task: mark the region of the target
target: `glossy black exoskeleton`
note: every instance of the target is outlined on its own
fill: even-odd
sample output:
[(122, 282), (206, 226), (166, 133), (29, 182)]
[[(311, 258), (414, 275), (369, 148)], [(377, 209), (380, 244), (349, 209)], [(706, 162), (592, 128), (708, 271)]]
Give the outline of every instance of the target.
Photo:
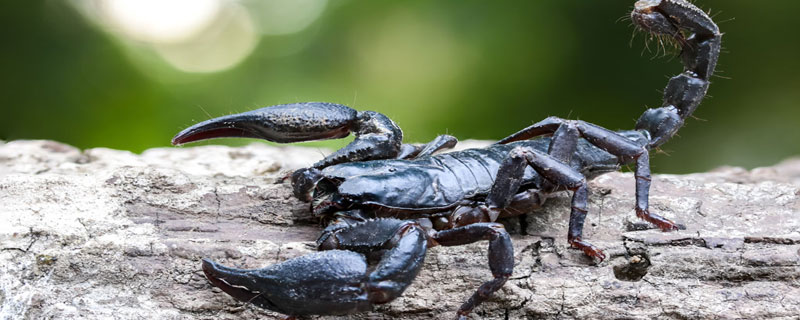
[(649, 151), (671, 138), (697, 107), (705, 95), (717, 61), (722, 35), (712, 20), (694, 5), (684, 0), (643, 0), (635, 3), (631, 18), (638, 27), (653, 34), (670, 37), (680, 45), (684, 71), (667, 82), (662, 107), (645, 110), (633, 130), (615, 132), (586, 122), (551, 117), (530, 126), (486, 148), (439, 154), (433, 152), (454, 147), (456, 138), (444, 135), (425, 145), (402, 144), (402, 130), (394, 122), (380, 113), (354, 110), (345, 106), (328, 103), (299, 103), (275, 106), (204, 121), (181, 132), (171, 141), (176, 145), (204, 139), (223, 137), (253, 137), (282, 143), (343, 137), (354, 131), (356, 137), (354, 141), (309, 168), (296, 171), (291, 176), (295, 194), (299, 199), (309, 202), (312, 212), (330, 223), (317, 241), (319, 252), (256, 270), (233, 269), (204, 259), (203, 270), (213, 284), (237, 299), (292, 316), (311, 314), (342, 314), (368, 310), (375, 304), (386, 303), (399, 296), (411, 283), (421, 268), (427, 248), (432, 245), (453, 246), (489, 239), (489, 266), (494, 277), (482, 285), (458, 310), (458, 317), (462, 318), (501, 287), (512, 273), (514, 261), (510, 236), (496, 219), (526, 213), (542, 204), (550, 193), (566, 189), (573, 192), (567, 242), (592, 257), (603, 261), (605, 254), (581, 237), (587, 210), (587, 180), (627, 164), (635, 164), (636, 215), (666, 231), (679, 229), (679, 225), (649, 211), (648, 202), (650, 184)]

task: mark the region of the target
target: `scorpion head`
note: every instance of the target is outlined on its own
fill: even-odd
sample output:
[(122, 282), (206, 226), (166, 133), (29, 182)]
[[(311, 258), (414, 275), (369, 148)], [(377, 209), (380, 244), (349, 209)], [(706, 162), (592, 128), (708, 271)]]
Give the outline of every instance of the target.
[(332, 214), (351, 209), (354, 202), (350, 198), (334, 192), (330, 192), (328, 188), (316, 188), (311, 203), (311, 211), (313, 215), (318, 217)]
[(295, 197), (302, 201), (309, 202), (312, 200), (312, 193), (315, 189), (317, 185), (324, 177), (319, 169), (311, 168), (305, 168), (295, 171), (291, 176), (291, 180)]
[(311, 211), (315, 216), (319, 216), (338, 211), (349, 209), (352, 204), (351, 199), (338, 193), (337, 188), (342, 182), (334, 178), (326, 178), (320, 170), (312, 168), (296, 170), (292, 176), (292, 183), (294, 187), (294, 193), (297, 198), (306, 202), (310, 202)]

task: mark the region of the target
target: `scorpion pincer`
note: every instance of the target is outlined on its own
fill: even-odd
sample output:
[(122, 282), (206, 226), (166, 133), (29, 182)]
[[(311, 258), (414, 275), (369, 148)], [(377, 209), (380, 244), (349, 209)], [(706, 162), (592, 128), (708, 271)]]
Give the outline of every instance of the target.
[(587, 212), (587, 180), (627, 164), (635, 164), (635, 209), (637, 216), (665, 231), (681, 229), (679, 225), (649, 210), (648, 203), (650, 184), (649, 151), (660, 146), (673, 136), (698, 106), (706, 93), (716, 65), (721, 43), (721, 33), (709, 16), (689, 2), (682, 0), (643, 0), (635, 3), (631, 18), (637, 27), (652, 34), (673, 38), (680, 46), (684, 71), (671, 78), (665, 88), (661, 107), (646, 110), (636, 122), (634, 130), (612, 131), (587, 122), (550, 117), (512, 134), (489, 147), (439, 154), (434, 152), (454, 147), (457, 140), (444, 134), (423, 145), (403, 144), (401, 129), (385, 115), (370, 111), (357, 111), (343, 105), (316, 102), (279, 105), (204, 121), (182, 131), (171, 142), (177, 145), (199, 140), (223, 137), (250, 137), (283, 143), (344, 137), (355, 132), (354, 141), (308, 168), (295, 171), (291, 177), (294, 193), (299, 199), (309, 202), (314, 215), (329, 223), (316, 242), (319, 251), (256, 270), (229, 268), (204, 259), (202, 267), (209, 281), (236, 299), (292, 316), (345, 314), (369, 310), (376, 304), (388, 303), (403, 293), (419, 272), (429, 245), (456, 246), (484, 240), (489, 240), (488, 262), (493, 278), (483, 283), (457, 311), (457, 318), (462, 319), (504, 285), (514, 267), (513, 249), (509, 235), (497, 219), (526, 213), (542, 205), (548, 194), (563, 190), (572, 191), (572, 198), (567, 239), (570, 245), (601, 261), (606, 255), (581, 236)]

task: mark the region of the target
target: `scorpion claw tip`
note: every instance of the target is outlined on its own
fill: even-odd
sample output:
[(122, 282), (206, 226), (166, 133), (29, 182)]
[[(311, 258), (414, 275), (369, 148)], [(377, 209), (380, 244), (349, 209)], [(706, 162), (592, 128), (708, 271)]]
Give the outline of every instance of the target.
[(685, 225), (676, 223), (669, 220), (664, 221), (666, 222), (662, 222), (657, 224), (660, 229), (664, 232), (668, 232), (682, 230), (686, 230), (686, 226)]
[(596, 264), (599, 264), (603, 262), (607, 257), (605, 253), (601, 250), (597, 249), (596, 252), (592, 252), (591, 254), (587, 252), (588, 253), (584, 253), (591, 258), (597, 259), (596, 260)]
[(220, 265), (206, 258), (202, 258), (202, 269), (206, 277), (212, 284), (233, 297), (241, 301), (252, 301), (259, 294), (247, 288), (253, 285), (248, 277), (245, 270), (230, 268)]

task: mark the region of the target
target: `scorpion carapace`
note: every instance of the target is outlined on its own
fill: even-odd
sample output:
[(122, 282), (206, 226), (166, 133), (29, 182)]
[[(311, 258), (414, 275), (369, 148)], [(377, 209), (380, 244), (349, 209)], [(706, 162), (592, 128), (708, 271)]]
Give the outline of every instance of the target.
[(680, 229), (679, 225), (650, 211), (648, 205), (650, 183), (649, 152), (672, 137), (705, 96), (720, 51), (721, 33), (709, 16), (689, 2), (682, 0), (643, 0), (635, 3), (631, 18), (637, 27), (653, 34), (672, 38), (680, 47), (684, 71), (668, 81), (661, 107), (646, 110), (636, 123), (634, 130), (614, 132), (587, 122), (550, 117), (521, 130), (486, 148), (439, 154), (433, 153), (455, 146), (455, 137), (443, 135), (424, 145), (402, 144), (402, 130), (392, 121), (381, 113), (354, 110), (345, 106), (328, 103), (299, 103), (274, 106), (205, 121), (180, 132), (172, 141), (176, 145), (203, 139), (223, 137), (254, 137), (282, 143), (343, 137), (352, 132), (357, 136), (351, 143), (308, 168), (296, 171), (291, 176), (295, 196), (310, 203), (310, 210), (328, 224), (317, 241), (318, 252), (256, 270), (233, 269), (204, 259), (203, 269), (210, 282), (237, 299), (289, 315), (352, 313), (371, 309), (373, 305), (392, 301), (409, 286), (420, 269), (428, 247), (434, 245), (453, 246), (488, 240), (489, 265), (493, 278), (482, 285), (458, 310), (457, 317), (462, 318), (501, 287), (511, 275), (514, 263), (511, 239), (497, 218), (523, 214), (541, 205), (550, 193), (561, 190), (572, 190), (572, 202), (567, 239), (570, 245), (601, 261), (606, 255), (581, 236), (587, 212), (587, 179), (635, 163), (636, 215), (666, 231)]

